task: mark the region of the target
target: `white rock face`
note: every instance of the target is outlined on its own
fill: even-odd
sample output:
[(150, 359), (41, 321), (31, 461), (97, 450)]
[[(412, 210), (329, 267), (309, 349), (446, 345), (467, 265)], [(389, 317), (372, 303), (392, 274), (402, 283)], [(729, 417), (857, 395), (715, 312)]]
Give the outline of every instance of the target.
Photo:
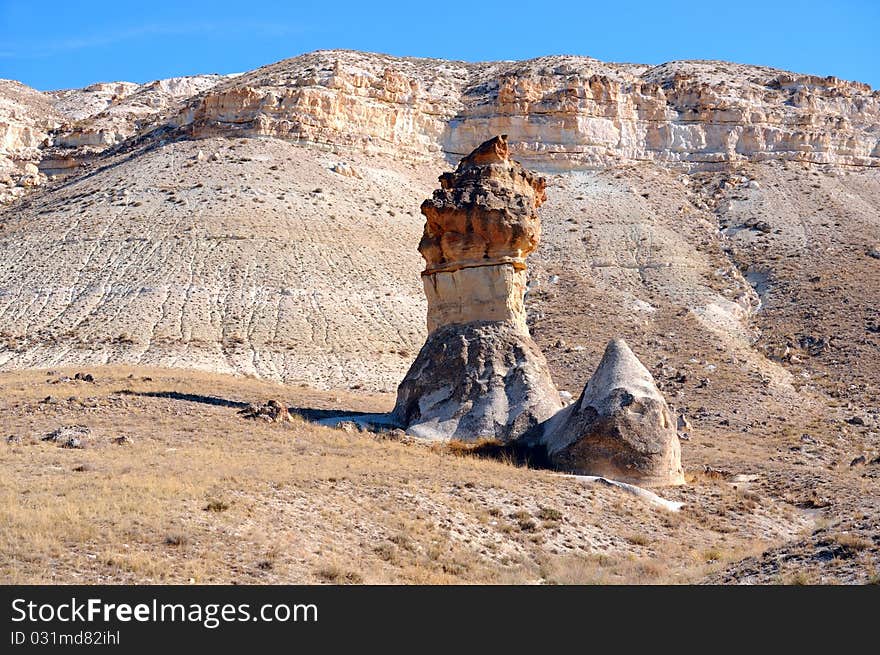
[(508, 133), (513, 155), (525, 163), (560, 170), (609, 166), (629, 160), (666, 162), (692, 168), (728, 162), (779, 159), (865, 166), (880, 165), (880, 138), (874, 126), (880, 121), (880, 94), (863, 84), (757, 67), (710, 61), (672, 62), (658, 66), (607, 64), (586, 57), (554, 56), (519, 62), (463, 63), (338, 51), (320, 51), (268, 66), (219, 85), (206, 95), (194, 98), (172, 122), (199, 136), (229, 133), (261, 134), (318, 144), (350, 146), (406, 158), (422, 158), (439, 154), (464, 155), (492, 134)]
[(464, 268), (449, 272), (440, 272), (422, 277), (425, 293), (428, 303), (427, 327), (430, 333), (442, 325), (475, 321), (509, 321), (527, 333), (526, 317), (523, 299), (527, 277), (526, 270), (516, 270), (512, 264)]
[(51, 130), (60, 124), (61, 117), (53, 108), (49, 99), (39, 92), (24, 85), (10, 80), (0, 80), (0, 205), (10, 202), (24, 194), (26, 190), (42, 183), (45, 179), (35, 167), (41, 156), (40, 148)]
[(182, 101), (209, 89), (227, 77), (216, 75), (169, 78), (140, 85), (125, 82), (103, 83), (90, 86), (85, 89), (56, 92), (52, 94), (57, 99), (55, 106), (72, 120), (57, 133), (53, 141), (56, 156), (58, 150), (87, 148), (85, 153), (75, 154), (91, 154), (117, 144), (137, 134), (143, 129), (149, 129), (153, 120), (164, 112), (177, 109)]

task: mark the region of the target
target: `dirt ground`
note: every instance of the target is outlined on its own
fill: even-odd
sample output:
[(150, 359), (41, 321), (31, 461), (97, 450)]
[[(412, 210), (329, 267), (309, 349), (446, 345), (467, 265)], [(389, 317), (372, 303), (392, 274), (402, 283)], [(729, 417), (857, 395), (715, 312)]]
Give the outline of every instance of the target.
[[(0, 411), (3, 439), (0, 449), (0, 581), (7, 583), (667, 583), (692, 583), (704, 581), (843, 582), (877, 581), (878, 506), (872, 493), (880, 468), (878, 462), (851, 467), (838, 449), (821, 441), (806, 444), (799, 433), (772, 440), (734, 431), (695, 432), (682, 446), (688, 486), (660, 490), (661, 496), (686, 503), (681, 512), (670, 512), (611, 487), (584, 484), (551, 472), (428, 446), (388, 435), (322, 427), (299, 417), (320, 415), (313, 410), (385, 411), (393, 404), (391, 394), (323, 392), (240, 377), (149, 368), (98, 367), (4, 373), (0, 379)], [(287, 424), (248, 420), (238, 413), (242, 407), (274, 398), (290, 407), (296, 418)], [(812, 542), (821, 542), (834, 558), (815, 562), (773, 557), (779, 549), (809, 550)], [(76, 449), (43, 437), (70, 424), (90, 428)]]

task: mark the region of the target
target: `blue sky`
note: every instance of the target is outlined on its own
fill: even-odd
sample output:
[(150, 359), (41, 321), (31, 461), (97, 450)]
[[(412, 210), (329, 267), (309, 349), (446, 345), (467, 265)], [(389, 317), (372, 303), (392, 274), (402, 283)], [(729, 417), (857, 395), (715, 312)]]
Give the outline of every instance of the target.
[(720, 59), (864, 81), (880, 89), (880, 0), (870, 0), (689, 2), (613, 0), (574, 2), (473, 0), (469, 2), (381, 2), (330, 0), (322, 2), (172, 1), (34, 1), (0, 0), (0, 78), (13, 78), (42, 90), (83, 86), (96, 81), (126, 80), (140, 82), (177, 75), (240, 72), (316, 49), (342, 48), (473, 61), (528, 58), (550, 54), (579, 54), (609, 61), (657, 64), (675, 59)]

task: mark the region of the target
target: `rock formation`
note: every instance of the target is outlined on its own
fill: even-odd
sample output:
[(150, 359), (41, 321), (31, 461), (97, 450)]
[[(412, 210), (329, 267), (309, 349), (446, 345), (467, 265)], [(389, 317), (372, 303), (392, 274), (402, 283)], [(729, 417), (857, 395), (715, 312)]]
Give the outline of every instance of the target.
[(43, 94), (20, 83), (9, 80), (0, 80), (0, 204), (7, 204), (24, 195), (29, 190), (43, 183), (46, 178), (38, 170), (41, 155), (40, 149), (50, 130), (60, 125), (60, 115), (53, 109), (51, 101)]
[(562, 470), (589, 475), (597, 475), (644, 486), (660, 486), (684, 483), (675, 419), (649, 373), (623, 339), (614, 339), (608, 345), (600, 364), (578, 400), (561, 411), (524, 438), (529, 445), (544, 449), (551, 464)]
[(537, 209), (545, 199), (545, 183), (510, 158), (506, 134), (486, 141), (461, 161), (455, 171), (440, 176), (441, 187), (420, 207), (427, 220), (418, 249), (427, 263), (422, 275), (428, 306), (428, 338), (399, 388), (393, 418), (416, 437), (470, 441), (491, 438), (539, 450), (555, 468), (570, 472), (602, 476), (648, 486), (684, 483), (675, 420), (651, 376), (622, 339), (614, 339), (578, 401), (564, 409), (541, 352), (529, 335), (523, 302), (526, 279), (526, 257), (537, 247), (541, 229)]
[(400, 386), (394, 416), (412, 435), (430, 438), (453, 438), (470, 441), (482, 438), (513, 439), (555, 413), (562, 406), (544, 358), (528, 332), (523, 301), (526, 283), (526, 256), (537, 247), (541, 226), (535, 209), (544, 201), (545, 179), (534, 176), (509, 157), (507, 140), (504, 134), (484, 143), (461, 161), (455, 171), (440, 176), (441, 187), (420, 207), (427, 220), (419, 249), (427, 264), (422, 276), (428, 304), (428, 339)]
[(506, 134), (484, 143), (461, 161), (456, 171), (440, 175), (441, 188), (420, 206), (427, 222), (418, 248), (427, 264), (422, 276), (428, 304), (428, 330), (432, 331), (441, 326), (479, 321), (510, 321), (527, 332), (523, 302), (526, 283), (526, 258), (537, 246), (540, 235), (540, 222), (536, 210), (546, 198), (544, 178), (534, 176), (517, 163), (510, 160)]
[(588, 57), (550, 56), (524, 61), (474, 64), (340, 51), (318, 51), (249, 72), (194, 98), (172, 122), (196, 137), (222, 134), (265, 135), (314, 144), (352, 147), (408, 159), (425, 159), (425, 155), (467, 153), (489, 132), (508, 133), (518, 159), (564, 170), (611, 166), (624, 161), (656, 161), (696, 168), (731, 162), (786, 160), (866, 166), (880, 166), (880, 142), (873, 127), (880, 118), (880, 94), (865, 84), (718, 61), (676, 61), (656, 66), (605, 63)]

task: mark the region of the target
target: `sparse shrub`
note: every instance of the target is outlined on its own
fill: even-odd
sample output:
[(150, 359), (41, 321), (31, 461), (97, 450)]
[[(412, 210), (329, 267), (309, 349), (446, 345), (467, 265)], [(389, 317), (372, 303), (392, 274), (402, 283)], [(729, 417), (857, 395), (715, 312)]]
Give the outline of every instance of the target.
[(378, 545), (373, 549), (379, 558), (387, 562), (393, 562), (396, 558), (396, 550), (393, 544), (386, 542)]
[(358, 573), (353, 571), (349, 571), (343, 568), (337, 562), (330, 562), (319, 567), (316, 572), (316, 576), (322, 581), (333, 584), (359, 584), (363, 582), (362, 576)]
[(724, 552), (717, 548), (711, 548), (704, 551), (701, 555), (702, 560), (708, 563), (721, 560)]
[(541, 507), (537, 515), (538, 518), (545, 521), (555, 521), (557, 522), (562, 520), (563, 516), (562, 512), (556, 509), (547, 507)]
[(650, 539), (646, 535), (639, 533), (635, 533), (629, 535), (626, 537), (627, 541), (634, 545), (646, 546), (650, 543)]
[(832, 537), (832, 540), (840, 546), (853, 553), (862, 551), (871, 547), (872, 545), (872, 541), (859, 535), (848, 533), (842, 533)]
[(518, 521), (518, 525), (521, 530), (525, 532), (531, 532), (537, 530), (537, 523), (530, 518), (528, 519), (522, 519)]
[(785, 585), (800, 586), (812, 584), (812, 580), (809, 574), (804, 571), (798, 571), (784, 579), (780, 582)]
[(227, 502), (217, 499), (211, 499), (207, 504), (204, 509), (205, 511), (212, 512), (222, 512), (228, 510), (230, 506)]

